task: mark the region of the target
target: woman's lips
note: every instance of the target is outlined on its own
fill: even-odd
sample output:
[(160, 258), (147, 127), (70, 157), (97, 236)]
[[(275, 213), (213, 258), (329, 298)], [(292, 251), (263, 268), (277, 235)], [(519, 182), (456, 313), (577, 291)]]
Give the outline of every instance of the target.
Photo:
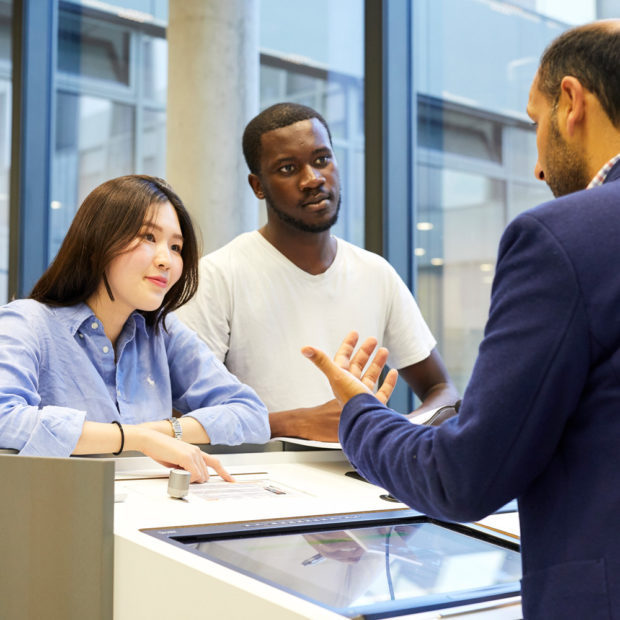
[(168, 282), (166, 278), (158, 277), (147, 277), (146, 279), (148, 280), (157, 286), (161, 288), (165, 288), (166, 287)]

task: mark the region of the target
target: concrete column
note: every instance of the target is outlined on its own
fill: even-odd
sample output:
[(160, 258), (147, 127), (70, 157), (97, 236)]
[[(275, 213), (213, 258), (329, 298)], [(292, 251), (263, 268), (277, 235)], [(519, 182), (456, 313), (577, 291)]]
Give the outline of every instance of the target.
[(245, 125), (258, 111), (259, 52), (258, 47), (258, 0), (169, 0), (168, 51), (167, 148), (167, 178), (189, 209), (202, 234), (204, 253), (209, 252), (223, 245), (239, 233), (256, 228), (258, 220), (258, 204), (247, 183), (248, 170), (241, 151), (241, 138)]

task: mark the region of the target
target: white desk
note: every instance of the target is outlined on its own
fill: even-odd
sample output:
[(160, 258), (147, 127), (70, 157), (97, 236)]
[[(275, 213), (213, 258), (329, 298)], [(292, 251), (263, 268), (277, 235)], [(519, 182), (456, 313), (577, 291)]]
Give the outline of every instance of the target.
[[(342, 616), (141, 532), (142, 528), (151, 528), (356, 512), (380, 511), (406, 508), (403, 504), (385, 501), (379, 496), (384, 492), (375, 486), (343, 475), (352, 469), (340, 451), (315, 451), (311, 452), (275, 452), (220, 455), (221, 461), (239, 482), (255, 479), (269, 479), (292, 490), (291, 494), (249, 499), (223, 499), (209, 501), (195, 494), (200, 489), (193, 485), (186, 500), (171, 499), (167, 494), (167, 469), (160, 468), (148, 458), (127, 458), (117, 460), (115, 491), (126, 494), (124, 501), (115, 504), (114, 619), (119, 620), (182, 618), (186, 620), (209, 618), (220, 620), (242, 618), (336, 620)], [(466, 619), (511, 620), (522, 617), (517, 598), (488, 604), (487, 611), (460, 608)], [(492, 526), (505, 531), (516, 531), (515, 515), (499, 515), (490, 518)], [(445, 617), (458, 618), (463, 614), (453, 607), (442, 615), (438, 611), (415, 614), (416, 620)], [(159, 474), (160, 478), (145, 478)]]

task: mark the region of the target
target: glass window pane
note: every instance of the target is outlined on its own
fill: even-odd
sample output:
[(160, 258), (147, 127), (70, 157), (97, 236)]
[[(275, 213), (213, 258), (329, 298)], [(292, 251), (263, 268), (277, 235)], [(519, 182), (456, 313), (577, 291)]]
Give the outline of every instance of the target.
[(11, 27), (12, 3), (3, 1), (0, 5), (0, 305), (8, 302), (8, 284), (9, 228), (9, 185), (11, 158), (11, 127), (12, 93), (11, 70)]
[[(534, 170), (537, 158), (536, 137), (535, 129), (527, 129), (519, 127), (506, 127), (504, 134), (506, 159), (506, 165), (511, 176), (522, 177), (528, 180), (535, 181)], [(536, 184), (543, 186), (542, 182)]]
[(115, 82), (129, 86), (129, 68), (130, 34), (128, 29), (66, 11), (60, 11), (59, 18), (58, 45), (58, 70), (66, 73)]
[(508, 193), (508, 220), (511, 220), (520, 213), (526, 210), (554, 198), (547, 185), (541, 182), (533, 184), (514, 182), (509, 184)]
[(145, 110), (143, 114), (142, 141), (142, 164), (139, 172), (155, 176), (165, 177), (166, 160), (166, 113), (158, 111)]
[(142, 63), (142, 80), (144, 96), (152, 102), (165, 106), (167, 94), (167, 74), (168, 52), (167, 40), (148, 36), (144, 36), (143, 44)]
[(552, 18), (551, 2), (539, 0), (519, 0), (520, 7), (508, 1), (481, 2), (477, 0), (420, 0), (412, 3), (414, 45), (412, 61), (417, 106), (416, 203), (415, 258), (418, 302), (437, 339), (449, 372), (462, 391), (471, 372), (488, 313), (491, 285), (499, 240), (506, 225), (516, 214), (549, 198), (550, 194), (545, 185), (534, 178), (533, 170), (537, 159), (535, 134), (525, 113), (530, 88), (543, 48), (568, 26)]
[(476, 117), (471, 114), (464, 114), (457, 110), (448, 108), (439, 102), (421, 99), (418, 104), (418, 145), (431, 149), (501, 163), (502, 159), (501, 144), (501, 125), (497, 122), (486, 118)]
[(308, 11), (305, 3), (300, 0), (260, 0), (260, 44), (262, 51), (260, 73), (260, 110), (280, 101), (292, 101), (312, 107), (324, 116), (330, 127), (341, 175), (342, 191), (342, 204), (339, 222), (334, 229), (335, 233), (358, 245), (364, 246), (364, 119), (363, 76), (364, 54), (364, 2), (360, 0), (320, 1), (313, 11)]
[(487, 317), (491, 285), (497, 249), (497, 241), (504, 226), (504, 200), (505, 186), (503, 182), (481, 175), (421, 165), (418, 174), (418, 216), (415, 249), (418, 272), (417, 295), (420, 307), (435, 336), (442, 344), (442, 353), (449, 365), (450, 373), (458, 388), (463, 390), (467, 382)]
[(115, 103), (110, 100), (62, 92), (57, 93), (56, 125), (56, 141), (53, 159), (50, 224), (50, 260), (55, 255), (79, 204), (92, 189), (106, 180), (133, 172), (135, 131), (134, 124), (135, 111), (133, 106)]

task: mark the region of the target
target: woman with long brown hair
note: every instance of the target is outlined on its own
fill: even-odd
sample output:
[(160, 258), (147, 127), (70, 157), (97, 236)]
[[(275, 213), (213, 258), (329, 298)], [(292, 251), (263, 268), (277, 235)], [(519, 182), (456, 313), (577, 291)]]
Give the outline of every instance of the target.
[[(191, 444), (265, 442), (270, 436), (267, 411), (251, 388), (240, 383), (218, 362), (205, 344), (170, 313), (191, 298), (196, 289), (199, 250), (191, 219), (181, 200), (163, 179), (132, 174), (105, 182), (87, 196), (75, 217), (55, 260), (35, 285), (29, 299), (17, 300), (0, 308), (0, 447), (17, 449), (22, 455), (61, 456), (138, 450), (164, 464), (190, 470), (193, 481), (207, 481), (209, 465), (226, 479), (231, 479), (216, 459)], [(173, 408), (183, 414), (180, 418), (170, 417)]]

